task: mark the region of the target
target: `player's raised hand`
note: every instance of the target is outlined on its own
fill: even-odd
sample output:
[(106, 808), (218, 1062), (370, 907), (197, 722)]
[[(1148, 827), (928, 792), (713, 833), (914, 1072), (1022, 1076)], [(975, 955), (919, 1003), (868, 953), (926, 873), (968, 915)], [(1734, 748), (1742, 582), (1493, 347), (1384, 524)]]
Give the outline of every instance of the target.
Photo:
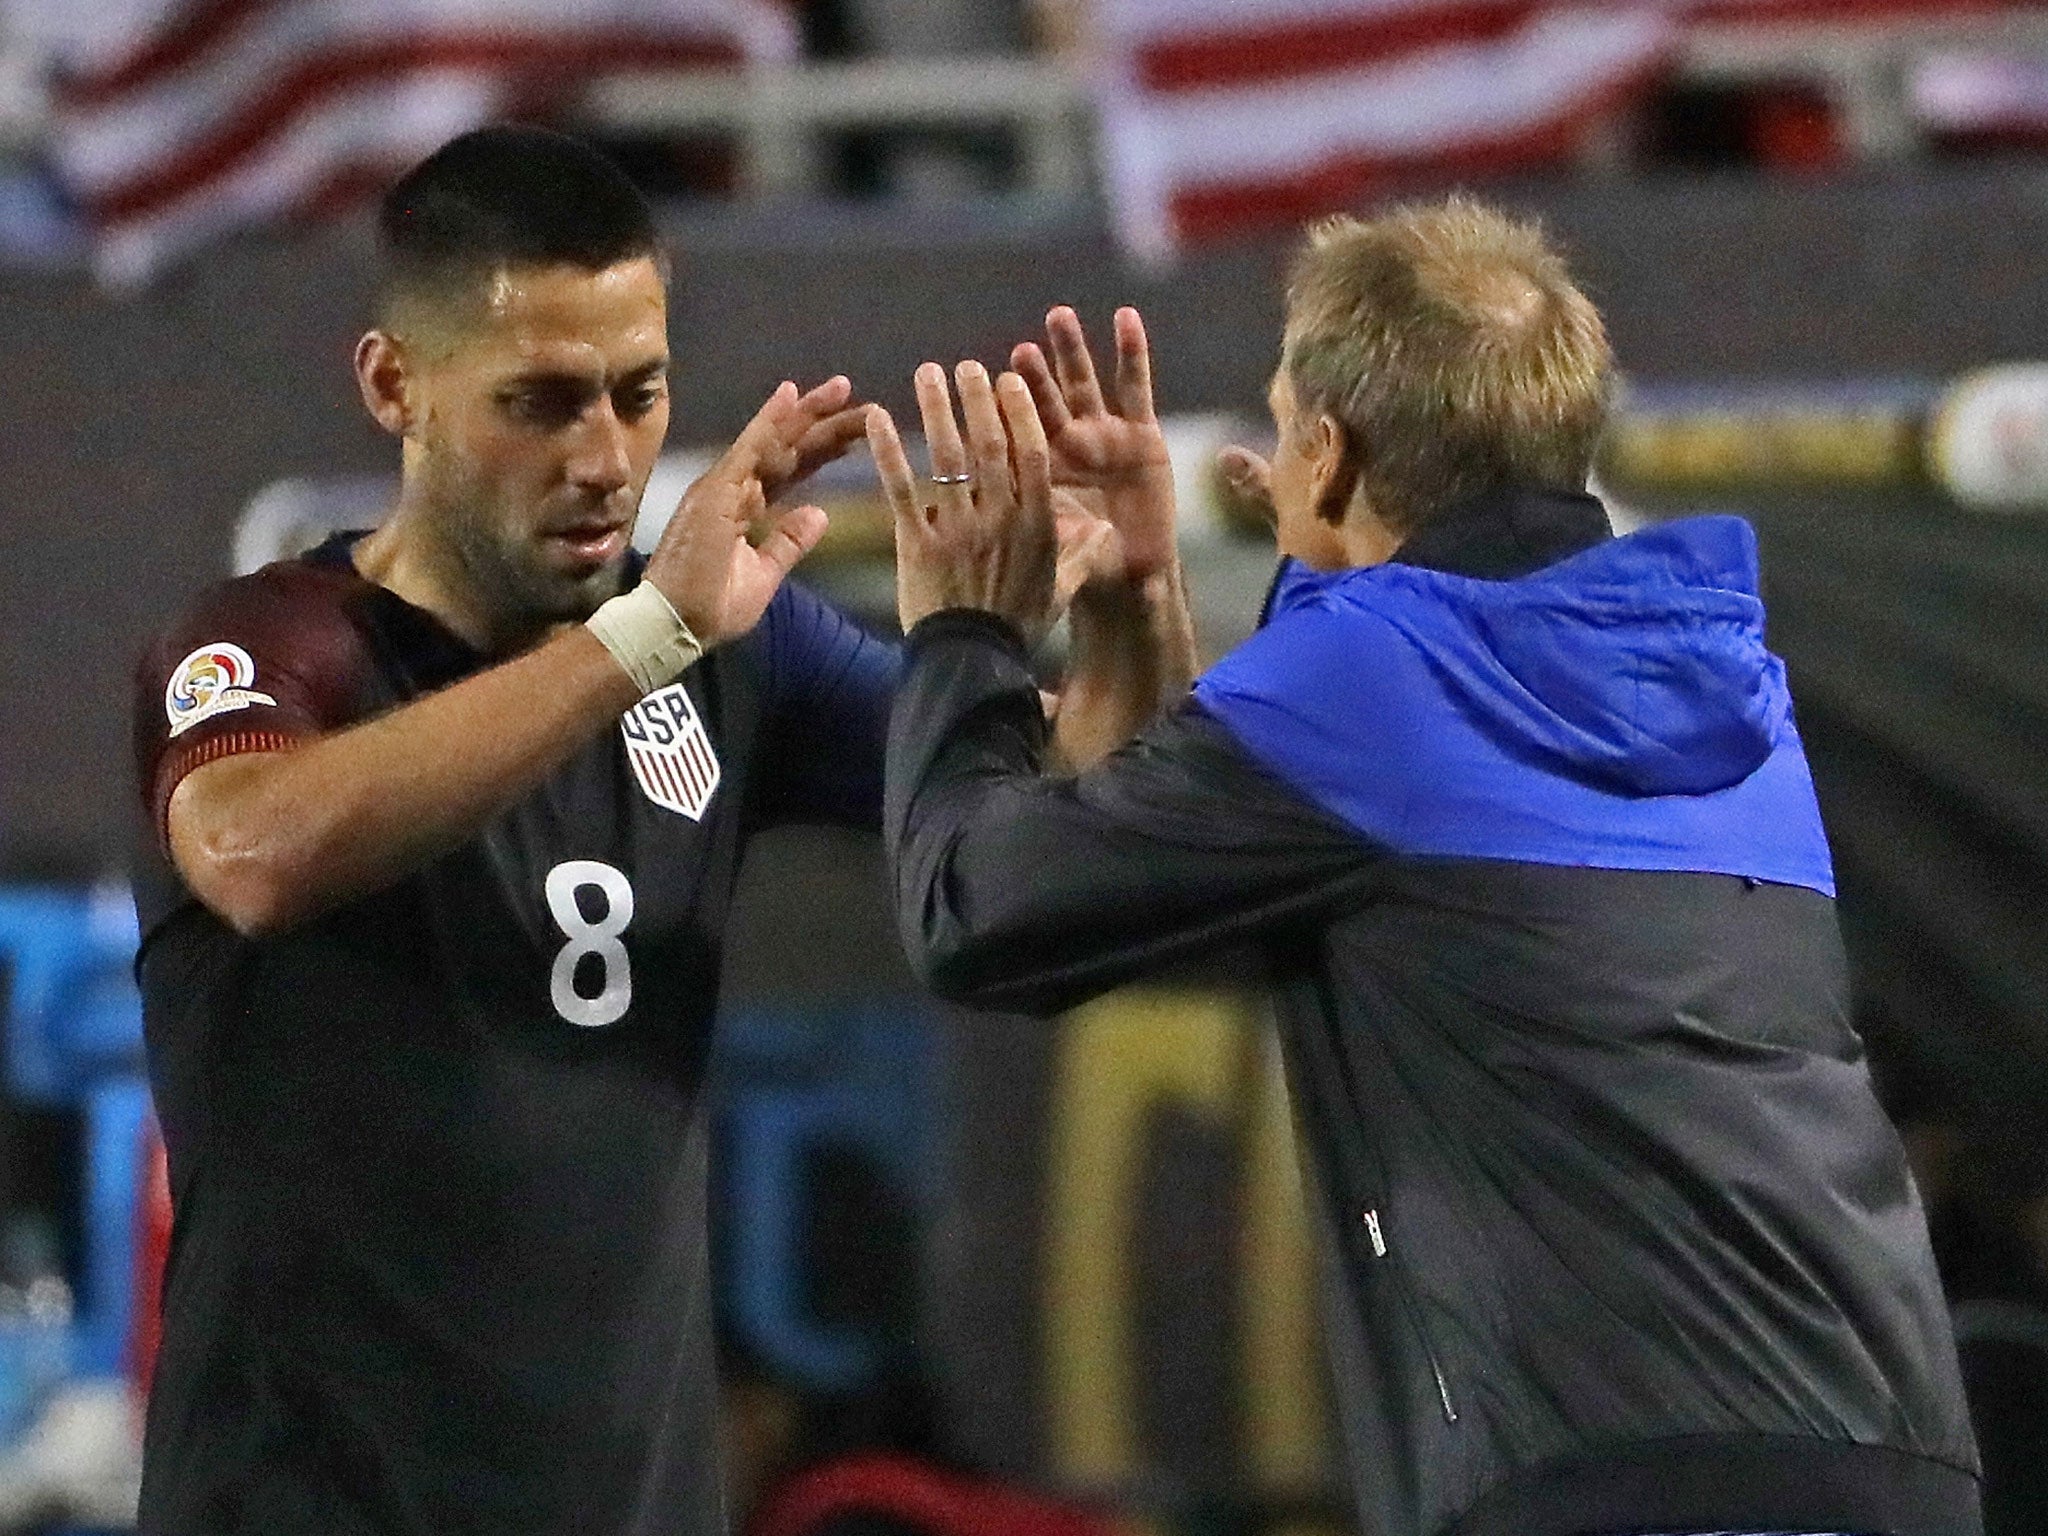
[(710, 469), (687, 489), (648, 562), (646, 574), (706, 648), (749, 631), (758, 622), (788, 571), (822, 538), (827, 522), (822, 508), (806, 505), (775, 515), (758, 547), (748, 542), (748, 529), (764, 517), (775, 492), (799, 479), (811, 457), (818, 463), (844, 452), (844, 417), (861, 415), (850, 408), (851, 384), (837, 377), (802, 395), (791, 382), (780, 386)]
[(831, 462), (844, 456), (865, 437), (866, 407), (855, 402), (851, 383), (838, 375), (799, 399), (798, 405), (805, 424), (789, 459), (778, 459), (772, 470), (763, 474), (763, 491), (771, 502)]
[(931, 613), (953, 607), (977, 608), (1007, 619), (1033, 644), (1044, 637), (1056, 615), (1059, 548), (1046, 435), (1023, 378), (1008, 372), (992, 385), (984, 366), (969, 360), (957, 368), (966, 438), (956, 418), (944, 370), (934, 363), (920, 365), (914, 380), (932, 465), (929, 482), (919, 485), (888, 412), (871, 406), (866, 429), (880, 478), (895, 517), (899, 616), (906, 630)]
[(1139, 580), (1169, 569), (1176, 559), (1174, 488), (1166, 441), (1154, 412), (1148, 340), (1136, 309), (1120, 308), (1114, 318), (1116, 365), (1110, 394), (1105, 396), (1078, 315), (1068, 306), (1057, 306), (1047, 315), (1047, 346), (1025, 341), (1012, 351), (1012, 365), (1028, 387), (1043, 423), (1057, 483), (1100, 492), (1104, 514), (1120, 535), (1128, 579)]

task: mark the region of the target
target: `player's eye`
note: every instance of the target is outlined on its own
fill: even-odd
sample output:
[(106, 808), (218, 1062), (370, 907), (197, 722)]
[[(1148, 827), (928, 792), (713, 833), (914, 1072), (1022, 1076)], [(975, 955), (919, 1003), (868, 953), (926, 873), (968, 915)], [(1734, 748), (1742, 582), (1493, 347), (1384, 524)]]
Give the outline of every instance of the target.
[(637, 384), (622, 392), (616, 401), (615, 408), (620, 416), (627, 420), (638, 420), (643, 418), (660, 404), (667, 394), (666, 380), (658, 378)]
[(498, 400), (502, 408), (514, 419), (524, 424), (548, 428), (559, 428), (573, 423), (581, 413), (586, 402), (585, 392), (565, 384), (535, 383), (516, 386), (500, 393)]

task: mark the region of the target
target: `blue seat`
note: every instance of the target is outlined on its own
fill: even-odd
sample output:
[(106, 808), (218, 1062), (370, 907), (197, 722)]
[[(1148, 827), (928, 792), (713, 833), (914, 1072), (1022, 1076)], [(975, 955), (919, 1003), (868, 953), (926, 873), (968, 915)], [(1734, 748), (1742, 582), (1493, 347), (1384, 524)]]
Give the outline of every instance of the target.
[(25, 1104), (78, 1110), (84, 1123), (83, 1255), (70, 1353), (72, 1370), (90, 1375), (118, 1372), (132, 1317), (136, 1210), (149, 1102), (144, 1060), (141, 1003), (131, 975), (138, 935), (128, 889), (110, 885), (90, 887), (0, 886), (0, 954), (8, 965), (6, 1073), (9, 1093)]

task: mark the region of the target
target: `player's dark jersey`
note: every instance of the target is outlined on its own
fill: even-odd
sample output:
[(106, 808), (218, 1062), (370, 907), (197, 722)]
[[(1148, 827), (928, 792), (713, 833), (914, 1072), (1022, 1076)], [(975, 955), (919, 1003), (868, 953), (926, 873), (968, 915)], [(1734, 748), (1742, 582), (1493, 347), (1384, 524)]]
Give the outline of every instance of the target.
[[(895, 653), (798, 588), (784, 586), (761, 626), (646, 700), (466, 844), (401, 882), (272, 938), (243, 939), (191, 897), (152, 837), (137, 884), (149, 1064), (170, 1158), (175, 1220), (147, 1442), (142, 1528), (159, 1536), (468, 1532), (646, 1536), (717, 1531), (721, 1524), (706, 1248), (704, 1070), (726, 913), (744, 835), (768, 818), (874, 819)], [(214, 589), (142, 662), (135, 728), (143, 797), (158, 830), (175, 783), (202, 762), (346, 726), (459, 680), (486, 662), (430, 616), (356, 574), (343, 541)]]

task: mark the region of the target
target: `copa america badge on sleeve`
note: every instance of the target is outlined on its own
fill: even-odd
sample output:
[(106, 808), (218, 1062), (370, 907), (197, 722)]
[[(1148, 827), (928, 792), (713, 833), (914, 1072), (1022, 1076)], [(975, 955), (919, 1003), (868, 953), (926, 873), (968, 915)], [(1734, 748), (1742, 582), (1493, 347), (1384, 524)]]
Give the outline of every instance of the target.
[(684, 684), (675, 683), (653, 692), (621, 717), (621, 730), (629, 762), (637, 782), (651, 801), (692, 820), (700, 820), (720, 782), (721, 765)]
[(165, 691), (165, 707), (172, 738), (212, 717), (257, 705), (276, 706), (275, 697), (253, 689), (257, 668), (247, 652), (235, 644), (222, 642), (204, 646), (185, 657), (172, 672)]

